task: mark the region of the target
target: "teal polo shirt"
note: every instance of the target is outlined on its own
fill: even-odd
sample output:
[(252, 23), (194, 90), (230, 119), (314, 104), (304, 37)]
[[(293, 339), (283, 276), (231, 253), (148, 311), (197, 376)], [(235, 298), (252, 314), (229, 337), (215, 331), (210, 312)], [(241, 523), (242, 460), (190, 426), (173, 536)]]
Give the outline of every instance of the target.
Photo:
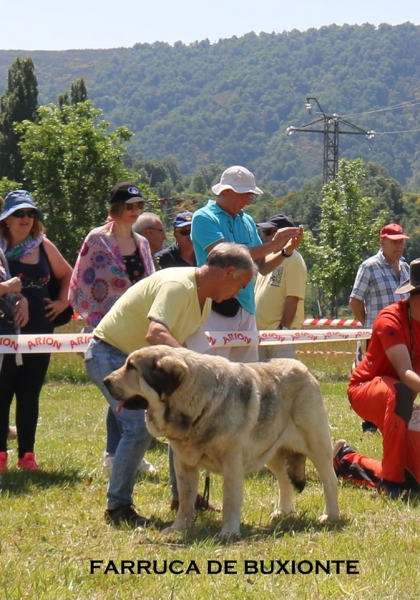
[[(208, 253), (207, 249), (215, 244), (224, 240), (228, 242), (235, 242), (249, 247), (254, 247), (262, 244), (261, 238), (259, 237), (256, 226), (251, 216), (242, 211), (237, 215), (233, 217), (216, 204), (215, 200), (209, 200), (206, 206), (194, 212), (192, 222), (192, 233), (191, 237), (196, 255), (197, 265), (200, 266), (204, 264)], [(237, 298), (243, 308), (252, 314), (255, 314), (254, 285), (254, 279), (242, 290), (238, 294)]]

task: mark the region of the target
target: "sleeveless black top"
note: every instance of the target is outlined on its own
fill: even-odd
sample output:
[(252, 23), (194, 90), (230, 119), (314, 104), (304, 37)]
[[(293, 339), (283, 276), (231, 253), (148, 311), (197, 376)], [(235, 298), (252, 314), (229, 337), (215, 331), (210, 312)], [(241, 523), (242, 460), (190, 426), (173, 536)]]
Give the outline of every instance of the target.
[(39, 248), (40, 254), (38, 264), (29, 264), (23, 263), (18, 260), (9, 262), (9, 268), (12, 276), (18, 276), (22, 282), (22, 288), (21, 293), (28, 299), (29, 315), (29, 320), (26, 326), (21, 328), (21, 333), (52, 333), (54, 329), (52, 322), (46, 316), (46, 307), (45, 298), (49, 298), (49, 292), (48, 285), (51, 273), (49, 263), (43, 244), (40, 244)]

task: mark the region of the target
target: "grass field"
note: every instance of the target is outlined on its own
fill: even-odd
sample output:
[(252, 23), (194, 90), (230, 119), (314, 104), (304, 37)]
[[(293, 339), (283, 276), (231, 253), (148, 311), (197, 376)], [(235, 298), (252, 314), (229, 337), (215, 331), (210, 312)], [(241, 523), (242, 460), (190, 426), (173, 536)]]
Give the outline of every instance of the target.
[[(186, 534), (163, 535), (159, 532), (171, 519), (166, 446), (161, 443), (146, 455), (159, 469), (158, 476), (140, 475), (135, 491), (136, 504), (144, 515), (154, 517), (155, 525), (147, 531), (114, 530), (103, 522), (107, 477), (100, 473), (105, 433), (105, 403), (96, 389), (87, 382), (82, 360), (76, 356), (55, 355), (42, 396), (36, 451), (43, 473), (24, 474), (16, 470), (16, 444), (10, 444), (10, 470), (0, 477), (0, 598), (6, 600), (31, 600), (186, 599), (205, 598), (314, 600), (319, 599), (416, 599), (420, 597), (419, 559), (420, 555), (419, 496), (412, 495), (407, 501), (389, 502), (371, 490), (361, 489), (339, 482), (341, 518), (335, 525), (323, 526), (316, 521), (323, 508), (321, 488), (310, 462), (306, 489), (297, 497), (293, 516), (270, 523), (269, 516), (274, 505), (276, 490), (272, 476), (266, 471), (246, 478), (241, 541), (220, 542), (217, 537), (221, 514), (198, 513), (193, 529)], [(381, 454), (380, 435), (361, 435), (360, 421), (349, 408), (345, 391), (351, 356), (306, 355), (301, 358), (320, 379), (329, 417), (333, 441), (343, 437), (362, 451), (378, 458)], [(221, 504), (221, 490), (219, 478), (212, 477), (211, 502)], [(134, 573), (128, 572), (131, 563), (125, 562), (126, 572), (121, 575), (121, 561), (133, 561)], [(324, 345), (320, 349), (337, 349), (337, 345)], [(137, 575), (137, 560), (141, 568)]]

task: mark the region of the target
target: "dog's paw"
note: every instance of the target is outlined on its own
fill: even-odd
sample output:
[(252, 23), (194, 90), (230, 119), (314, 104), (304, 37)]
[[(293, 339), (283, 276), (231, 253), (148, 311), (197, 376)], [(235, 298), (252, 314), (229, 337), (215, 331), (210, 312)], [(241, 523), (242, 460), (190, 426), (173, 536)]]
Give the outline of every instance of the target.
[(184, 531), (186, 531), (187, 527), (181, 528), (170, 526), (168, 527), (167, 527), (162, 530), (161, 531), (162, 534), (169, 535), (175, 533), (180, 533)]
[(240, 527), (240, 520), (235, 518), (229, 519), (223, 522), (221, 530), (218, 535), (219, 539), (234, 538), (241, 538)]
[(241, 534), (239, 530), (228, 530), (222, 529), (218, 534), (218, 538), (222, 540), (233, 539), (239, 539), (241, 538)]
[(339, 515), (329, 515), (324, 513), (324, 514), (321, 515), (318, 520), (321, 523), (330, 523), (338, 519), (339, 517)]
[(276, 508), (271, 514), (270, 516), (270, 520), (274, 520), (286, 517), (294, 512), (293, 509), (286, 511), (284, 509), (280, 509)]

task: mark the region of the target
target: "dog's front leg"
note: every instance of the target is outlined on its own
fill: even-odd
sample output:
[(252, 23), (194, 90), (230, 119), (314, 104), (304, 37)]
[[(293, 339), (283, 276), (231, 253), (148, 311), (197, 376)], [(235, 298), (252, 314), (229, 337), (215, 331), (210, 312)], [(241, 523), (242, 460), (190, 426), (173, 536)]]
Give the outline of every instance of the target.
[[(325, 506), (324, 511), (319, 520), (322, 522), (337, 520), (339, 516), (338, 497), (338, 492), (337, 479), (333, 467), (332, 449), (331, 444), (327, 442), (324, 448), (319, 448), (317, 455), (309, 456), (318, 472), (319, 477), (322, 483), (325, 501)], [(324, 451), (324, 456), (321, 455), (322, 451)]]
[(223, 538), (231, 535), (236, 536), (240, 536), (240, 530), (241, 510), (242, 506), (244, 477), (243, 462), (242, 455), (234, 455), (226, 457), (223, 466), (223, 526), (218, 536)]
[(179, 506), (176, 518), (173, 524), (168, 528), (164, 530), (165, 532), (176, 531), (183, 531), (189, 528), (191, 525), (195, 510), (195, 503), (197, 495), (199, 479), (199, 473), (198, 468), (186, 464), (178, 460), (174, 453), (174, 460), (177, 479), (177, 483), (179, 495)]

